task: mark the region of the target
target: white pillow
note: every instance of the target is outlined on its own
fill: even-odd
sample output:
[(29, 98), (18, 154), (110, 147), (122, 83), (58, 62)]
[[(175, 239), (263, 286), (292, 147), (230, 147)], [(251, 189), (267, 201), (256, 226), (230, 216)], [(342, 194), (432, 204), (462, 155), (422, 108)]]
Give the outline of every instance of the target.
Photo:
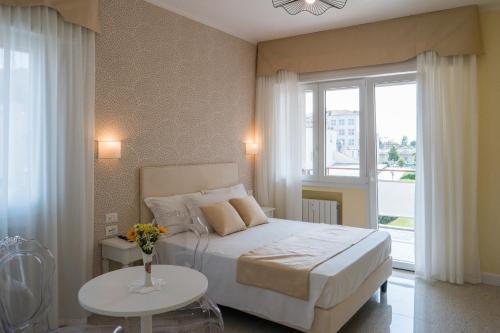
[[(166, 226), (177, 224), (187, 224), (192, 223), (191, 217), (185, 203), (190, 198), (202, 197), (201, 192), (187, 194), (164, 197), (149, 197), (144, 200), (145, 204), (152, 212), (157, 223)], [(177, 233), (174, 230), (169, 230), (169, 234)]]
[(243, 184), (240, 184), (232, 186), (223, 188), (202, 191), (202, 194), (206, 195), (207, 194), (228, 194), (235, 195), (231, 198), (238, 198), (245, 197), (248, 195), (245, 187)]
[(246, 197), (247, 195), (243, 185), (240, 185), (244, 188), (242, 193), (241, 187), (239, 191), (228, 190), (230, 191), (224, 191), (214, 190), (218, 192), (211, 192), (204, 194), (200, 196), (192, 197), (188, 198), (185, 203), (190, 213), (191, 217), (199, 217), (202, 223), (207, 227), (210, 232), (214, 231), (213, 229), (207, 221), (200, 207), (230, 200), (229, 199)]

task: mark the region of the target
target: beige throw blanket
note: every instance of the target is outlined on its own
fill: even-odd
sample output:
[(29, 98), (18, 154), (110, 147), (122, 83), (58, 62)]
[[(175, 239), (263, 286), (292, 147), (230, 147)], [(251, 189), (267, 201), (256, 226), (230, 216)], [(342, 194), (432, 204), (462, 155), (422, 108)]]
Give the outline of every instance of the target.
[(371, 234), (375, 230), (338, 226), (325, 225), (307, 233), (294, 235), (287, 238), (248, 252), (239, 257), (237, 268), (237, 279), (239, 283), (272, 290), (294, 297), (305, 300), (309, 298), (309, 274), (315, 267), (346, 250)]

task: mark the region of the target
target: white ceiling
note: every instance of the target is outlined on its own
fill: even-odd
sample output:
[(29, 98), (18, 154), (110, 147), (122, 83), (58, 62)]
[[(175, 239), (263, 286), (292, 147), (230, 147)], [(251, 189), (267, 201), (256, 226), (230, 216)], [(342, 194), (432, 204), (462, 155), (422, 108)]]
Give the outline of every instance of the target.
[(149, 2), (189, 18), (253, 43), (307, 33), (383, 20), (393, 18), (456, 7), (473, 4), (497, 6), (500, 0), (349, 0), (344, 8), (340, 10), (333, 8), (320, 16), (315, 16), (307, 12), (303, 12), (295, 16), (290, 15), (281, 8), (274, 8), (271, 0), (145, 0)]

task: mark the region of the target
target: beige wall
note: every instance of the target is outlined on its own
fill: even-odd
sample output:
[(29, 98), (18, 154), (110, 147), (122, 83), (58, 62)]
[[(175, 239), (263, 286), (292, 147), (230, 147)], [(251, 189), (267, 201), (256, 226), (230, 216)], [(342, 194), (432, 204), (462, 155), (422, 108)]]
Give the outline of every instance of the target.
[(491, 273), (500, 274), (500, 167), (500, 138), (499, 134), (500, 124), (500, 9), (480, 12), (483, 41), (485, 52), (478, 59), (479, 117), (479, 150), (478, 209), (479, 239), (482, 271)]
[(342, 188), (308, 187), (303, 187), (303, 198), (309, 199), (332, 200), (339, 202), (341, 206), (341, 220), (343, 225), (368, 228), (368, 194), (366, 189), (360, 188)]
[[(254, 45), (154, 6), (141, 0), (101, 0), (102, 32), (96, 37), (96, 139), (114, 138), (122, 140), (122, 158), (118, 160), (95, 160), (95, 239), (96, 243), (104, 237), (104, 219), (107, 212), (119, 213), (119, 228), (121, 233), (139, 221), (139, 170), (140, 166), (238, 161), (241, 181), (249, 188), (253, 187), (253, 159), (245, 156), (243, 142), (252, 136), (253, 131), (256, 49)], [(95, 274), (99, 272), (99, 247), (96, 246)]]

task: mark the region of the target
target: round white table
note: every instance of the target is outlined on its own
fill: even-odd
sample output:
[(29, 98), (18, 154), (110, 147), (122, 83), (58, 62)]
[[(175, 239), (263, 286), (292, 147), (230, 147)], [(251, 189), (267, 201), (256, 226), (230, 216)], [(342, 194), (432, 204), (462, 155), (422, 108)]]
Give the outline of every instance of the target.
[(195, 301), (206, 293), (208, 285), (207, 278), (198, 271), (181, 266), (161, 265), (152, 265), (152, 278), (164, 278), (165, 284), (161, 290), (145, 294), (134, 293), (130, 292), (128, 286), (131, 282), (144, 279), (144, 267), (140, 266), (121, 269), (104, 274), (89, 281), (81, 288), (78, 294), (80, 305), (89, 312), (106, 316), (121, 317), (141, 317), (141, 333), (152, 333), (152, 315), (177, 310)]

